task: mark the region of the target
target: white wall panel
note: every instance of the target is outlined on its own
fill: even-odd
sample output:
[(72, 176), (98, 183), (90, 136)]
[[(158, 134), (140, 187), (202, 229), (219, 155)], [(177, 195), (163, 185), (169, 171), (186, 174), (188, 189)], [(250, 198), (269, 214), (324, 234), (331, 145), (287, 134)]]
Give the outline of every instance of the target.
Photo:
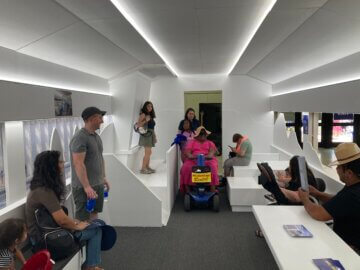
[[(21, 120), (55, 118), (54, 97), (56, 89), (47, 87), (41, 87), (32, 85), (10, 82), (0, 81), (0, 121)], [(72, 96), (73, 116), (80, 116), (83, 109), (89, 106), (97, 106), (106, 111), (111, 112), (111, 97), (106, 95), (93, 94), (89, 93), (72, 91)]]
[(110, 82), (110, 90), (112, 94), (112, 103), (113, 115), (115, 130), (115, 135), (117, 139), (115, 143), (115, 148), (114, 153), (119, 153), (124, 150), (128, 150), (138, 142), (134, 133), (133, 126), (137, 120), (140, 112), (141, 107), (145, 101), (149, 99), (150, 85), (150, 81), (142, 77), (141, 75), (136, 73), (114, 80)]
[(184, 91), (218, 90), (222, 90), (223, 101), (222, 106), (222, 129), (224, 156), (226, 156), (226, 146), (231, 142), (233, 133), (238, 132), (248, 135), (253, 144), (254, 152), (270, 152), (270, 145), (272, 141), (273, 119), (273, 115), (270, 111), (269, 97), (271, 93), (271, 86), (246, 76), (230, 76), (228, 77), (207, 77), (164, 79), (160, 79), (153, 82), (151, 86), (150, 100), (153, 102), (155, 110), (157, 114), (156, 123), (156, 130), (158, 142), (153, 151), (154, 157), (163, 159), (166, 151), (172, 142), (177, 132), (177, 128), (180, 121), (184, 115)]
[(16, 52), (12, 50), (0, 47), (0, 80), (20, 82), (31, 84), (56, 87), (66, 89), (95, 92), (107, 94), (109, 93), (107, 80), (62, 66), (58, 65)]

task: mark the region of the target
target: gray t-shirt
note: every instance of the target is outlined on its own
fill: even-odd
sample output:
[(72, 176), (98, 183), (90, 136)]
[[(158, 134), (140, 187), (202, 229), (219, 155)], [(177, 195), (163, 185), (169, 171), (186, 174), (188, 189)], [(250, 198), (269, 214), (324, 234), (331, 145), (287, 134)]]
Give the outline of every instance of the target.
[(75, 188), (81, 188), (82, 186), (81, 182), (80, 182), (75, 170), (72, 157), (72, 153), (86, 153), (84, 161), (90, 185), (92, 186), (96, 186), (104, 183), (104, 166), (102, 152), (103, 154), (103, 147), (102, 142), (100, 136), (96, 133), (91, 134), (84, 128), (82, 128), (74, 135), (70, 143), (71, 159), (72, 185)]

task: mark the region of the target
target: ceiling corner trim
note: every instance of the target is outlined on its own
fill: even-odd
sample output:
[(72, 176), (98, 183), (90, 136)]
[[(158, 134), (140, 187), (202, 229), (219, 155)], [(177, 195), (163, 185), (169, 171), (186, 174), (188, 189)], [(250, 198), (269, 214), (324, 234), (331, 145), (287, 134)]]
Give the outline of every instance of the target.
[(174, 76), (179, 77), (180, 73), (176, 71), (169, 61), (168, 58), (165, 53), (160, 51), (159, 49), (150, 38), (149, 36), (143, 29), (134, 19), (122, 4), (117, 0), (110, 0), (112, 3), (126, 19), (135, 29), (145, 40), (160, 57), (165, 63), (169, 70)]
[(240, 49), (238, 54), (236, 58), (235, 56), (235, 60), (230, 66), (230, 68), (225, 72), (228, 76), (232, 72), (238, 62), (250, 43), (253, 38), (263, 22), (274, 6), (277, 1), (278, 0), (271, 0), (271, 1), (268, 6), (264, 11), (264, 13), (260, 16), (258, 18), (257, 22), (255, 26), (250, 33), (250, 34), (248, 37), (248, 38), (244, 44)]

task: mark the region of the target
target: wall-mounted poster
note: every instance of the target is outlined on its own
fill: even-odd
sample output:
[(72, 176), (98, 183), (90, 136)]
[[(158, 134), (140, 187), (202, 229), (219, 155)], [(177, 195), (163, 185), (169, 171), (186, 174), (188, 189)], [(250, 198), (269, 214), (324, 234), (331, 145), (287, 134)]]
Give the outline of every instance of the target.
[(72, 116), (72, 99), (71, 95), (72, 93), (70, 91), (58, 90), (55, 93), (54, 99), (55, 109), (55, 116)]

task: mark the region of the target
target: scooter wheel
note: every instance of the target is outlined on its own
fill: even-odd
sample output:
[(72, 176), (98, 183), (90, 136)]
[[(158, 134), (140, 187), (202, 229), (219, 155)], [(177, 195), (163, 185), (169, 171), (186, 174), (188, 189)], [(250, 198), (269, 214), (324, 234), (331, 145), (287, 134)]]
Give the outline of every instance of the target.
[(217, 194), (213, 196), (212, 201), (213, 211), (218, 212), (219, 212), (219, 206), (220, 202), (219, 199), (219, 195)]
[(190, 211), (191, 209), (191, 199), (189, 194), (185, 194), (184, 201), (184, 207), (185, 211)]

